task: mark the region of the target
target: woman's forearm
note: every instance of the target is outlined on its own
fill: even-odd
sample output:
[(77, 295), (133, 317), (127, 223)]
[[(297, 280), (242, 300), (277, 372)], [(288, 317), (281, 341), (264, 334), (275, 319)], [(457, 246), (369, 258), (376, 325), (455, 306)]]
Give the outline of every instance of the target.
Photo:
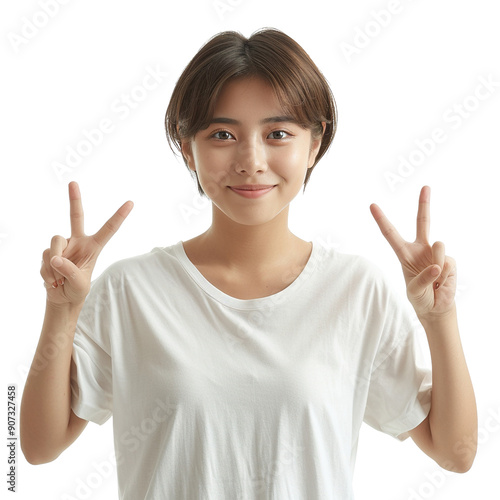
[(471, 467), (477, 450), (477, 431), (478, 427), (476, 401), (459, 334), (456, 307), (451, 310), (446, 316), (435, 316), (431, 318), (420, 318), (428, 339), (432, 362), (432, 382), (431, 405), (429, 416), (429, 422), (433, 445), (438, 455), (445, 458), (446, 463), (453, 464), (454, 469), (463, 473)]

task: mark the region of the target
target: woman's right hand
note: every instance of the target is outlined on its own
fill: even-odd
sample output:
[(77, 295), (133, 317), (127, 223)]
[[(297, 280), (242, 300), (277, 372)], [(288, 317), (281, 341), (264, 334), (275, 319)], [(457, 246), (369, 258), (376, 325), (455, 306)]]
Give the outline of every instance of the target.
[[(73, 181), (68, 184), (70, 204), (71, 237), (67, 239), (61, 236), (54, 236), (51, 241), (51, 246), (43, 252), (43, 261), (40, 273), (43, 278), (47, 293), (47, 301), (54, 305), (69, 305), (82, 306), (90, 290), (91, 276), (98, 256), (106, 244), (117, 231), (134, 206), (133, 201), (127, 201), (117, 211), (101, 228), (98, 232), (91, 236), (84, 235), (84, 220), (82, 203), (78, 184)], [(63, 263), (57, 267), (54, 261), (61, 257)]]

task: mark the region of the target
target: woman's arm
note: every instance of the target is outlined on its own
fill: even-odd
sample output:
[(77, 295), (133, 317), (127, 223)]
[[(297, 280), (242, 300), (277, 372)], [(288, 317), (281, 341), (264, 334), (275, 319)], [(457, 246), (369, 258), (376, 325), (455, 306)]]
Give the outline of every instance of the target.
[(41, 464), (55, 460), (81, 433), (88, 422), (77, 417), (71, 409), (70, 368), (75, 329), (82, 306), (74, 306), (70, 305), (56, 306), (47, 301), (44, 321), (40, 338), (23, 393), (20, 414), (20, 434), (22, 451), (30, 464)]
[(73, 181), (68, 184), (70, 207), (71, 237), (67, 239), (57, 235), (52, 238), (50, 247), (44, 251), (40, 273), (44, 281), (47, 293), (45, 317), (40, 338), (23, 393), (20, 416), (20, 428), (21, 448), (27, 460), (34, 465), (52, 461), (77, 438), (88, 422), (76, 416), (71, 409), (70, 371), (74, 336), (78, 318), (91, 287), (91, 276), (99, 254), (121, 225), (133, 207), (133, 202), (126, 202), (101, 228), (95, 235), (87, 236), (84, 232), (84, 213), (78, 184)]
[(406, 242), (375, 203), (370, 206), (371, 212), (381, 231), (395, 252), (401, 264), (407, 287), (407, 296), (426, 332), (432, 360), (432, 378), (431, 407), (428, 417), (418, 426), (409, 433), (419, 447), (445, 469), (463, 473), (471, 468), (477, 449), (477, 411), (475, 398), (459, 335), (455, 300), (456, 284), (456, 265), (454, 259), (445, 255), (444, 243), (437, 241), (431, 246), (428, 240), (430, 225), (430, 187), (424, 186), (420, 193), (417, 217), (417, 234), (414, 243)]
[(428, 417), (417, 427), (408, 433), (417, 445), (443, 468), (451, 471), (463, 473), (471, 468), (477, 449), (477, 432), (478, 426), (475, 396), (459, 335), (456, 308), (454, 307), (447, 316), (433, 319), (421, 319), (429, 344), (432, 362), (432, 378), (431, 407)]

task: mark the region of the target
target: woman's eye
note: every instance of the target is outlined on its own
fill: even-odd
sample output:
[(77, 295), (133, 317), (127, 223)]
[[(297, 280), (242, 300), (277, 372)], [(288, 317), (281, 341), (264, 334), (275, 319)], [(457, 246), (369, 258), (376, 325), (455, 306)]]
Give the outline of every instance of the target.
[(216, 137), (214, 138), (224, 140), (228, 137), (217, 137), (218, 134), (226, 134), (230, 136), (232, 135), (227, 131), (223, 130), (219, 131), (218, 131), (213, 134), (212, 137)]
[[(274, 131), (269, 135), (281, 133), (286, 135), (290, 135), (288, 133), (283, 130), (276, 130), (278, 131)], [(286, 137), (274, 137), (274, 139), (283, 139)]]

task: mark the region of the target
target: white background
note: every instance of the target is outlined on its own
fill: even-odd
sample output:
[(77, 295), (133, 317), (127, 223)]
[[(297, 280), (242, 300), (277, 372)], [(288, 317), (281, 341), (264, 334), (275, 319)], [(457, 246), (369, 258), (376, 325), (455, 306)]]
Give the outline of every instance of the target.
[[(87, 235), (95, 232), (127, 200), (135, 201), (135, 208), (99, 257), (93, 279), (113, 262), (194, 237), (209, 228), (211, 213), (209, 204), (198, 197), (195, 184), (181, 160), (173, 155), (166, 141), (163, 120), (173, 86), (188, 62), (210, 37), (223, 30), (236, 30), (248, 37), (260, 27), (271, 26), (283, 30), (303, 46), (330, 82), (339, 109), (339, 129), (329, 152), (316, 167), (304, 194), (300, 193), (291, 205), (290, 228), (305, 241), (320, 236), (337, 244), (340, 251), (364, 255), (386, 270), (388, 277), (403, 296), (406, 292), (399, 262), (369, 213), (369, 203), (377, 202), (406, 240), (414, 240), (418, 195), (423, 184), (431, 186), (431, 239), (444, 241), (447, 253), (457, 261), (459, 281), (457, 301), (461, 335), (478, 402), (480, 447), (473, 468), (464, 475), (445, 473), (409, 439), (403, 443), (363, 425), (354, 480), (357, 500), (471, 499), (480, 487), (486, 498), (499, 498), (500, 408), (498, 348), (498, 202), (500, 83), (498, 18), (495, 1), (420, 0), (271, 2), (243, 0), (169, 2), (163, 1), (37, 1), (4, 2), (1, 9), (1, 136), (0, 231), (2, 388), (6, 408), (7, 384), (18, 385), (18, 407), (43, 321), (45, 292), (39, 272), (42, 253), (55, 233), (69, 238), (68, 182), (78, 181), (82, 195)], [(17, 499), (117, 499), (116, 470), (110, 465), (113, 457), (112, 420), (100, 427), (90, 422), (81, 437), (54, 462), (34, 467), (26, 462), (18, 447)], [(53, 164), (64, 163), (69, 148), (76, 148), (104, 118), (114, 126), (71, 170), (60, 176)], [(157, 88), (139, 89), (149, 70), (157, 70)], [(413, 158), (413, 167), (397, 172), (402, 158)], [(442, 129), (445, 139), (431, 146), (434, 129)], [(385, 173), (403, 174), (395, 186), (389, 184)], [(428, 143), (427, 153), (418, 153), (417, 141)], [(7, 449), (4, 441), (2, 462), (7, 470)], [(2, 473), (2, 498), (7, 485)], [(133, 96), (127, 105), (123, 95)]]

